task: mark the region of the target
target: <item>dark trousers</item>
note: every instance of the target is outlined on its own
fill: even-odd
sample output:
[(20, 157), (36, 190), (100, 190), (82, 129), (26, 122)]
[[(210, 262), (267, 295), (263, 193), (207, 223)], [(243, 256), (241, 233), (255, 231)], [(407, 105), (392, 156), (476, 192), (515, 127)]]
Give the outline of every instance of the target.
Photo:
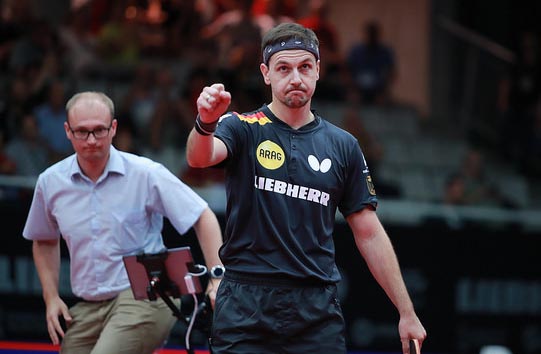
[(222, 281), (218, 290), (210, 342), (212, 354), (261, 354), (302, 353), (341, 354), (346, 353), (344, 320), (337, 296), (337, 288), (335, 284), (312, 286), (254, 283), (235, 280), (226, 277)]

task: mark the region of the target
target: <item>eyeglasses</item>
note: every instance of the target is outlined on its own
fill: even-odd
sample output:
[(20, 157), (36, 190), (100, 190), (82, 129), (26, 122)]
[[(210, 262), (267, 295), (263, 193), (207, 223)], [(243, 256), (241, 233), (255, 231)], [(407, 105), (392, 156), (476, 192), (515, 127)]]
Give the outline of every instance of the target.
[(93, 135), (95, 139), (100, 139), (104, 138), (108, 135), (110, 130), (112, 126), (112, 123), (109, 127), (105, 128), (101, 127), (102, 128), (97, 128), (93, 130), (73, 130), (70, 126), (69, 128), (73, 135), (75, 139), (80, 140), (87, 140), (91, 133)]

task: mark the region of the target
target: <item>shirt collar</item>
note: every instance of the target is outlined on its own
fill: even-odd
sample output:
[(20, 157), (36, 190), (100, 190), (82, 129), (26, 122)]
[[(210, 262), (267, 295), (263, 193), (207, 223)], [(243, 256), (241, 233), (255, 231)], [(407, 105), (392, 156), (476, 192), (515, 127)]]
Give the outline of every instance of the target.
[[(296, 130), (296, 131), (300, 132), (301, 131), (309, 131), (319, 126), (321, 119), (315, 110), (311, 109), (311, 111), (314, 116), (314, 120)], [(262, 108), (266, 116), (274, 122), (278, 124), (288, 128), (288, 129), (292, 129), (289, 125), (274, 115), (270, 109), (267, 104), (264, 104)]]
[[(110, 149), (110, 154), (109, 159), (105, 167), (105, 169), (100, 179), (104, 178), (106, 176), (110, 173), (117, 173), (121, 175), (125, 175), (125, 167), (124, 162), (120, 156), (120, 152), (115, 148), (111, 144)], [(74, 177), (77, 175), (83, 177), (84, 175), (77, 161), (76, 154), (72, 155), (72, 159), (73, 158), (70, 169), (70, 176)]]

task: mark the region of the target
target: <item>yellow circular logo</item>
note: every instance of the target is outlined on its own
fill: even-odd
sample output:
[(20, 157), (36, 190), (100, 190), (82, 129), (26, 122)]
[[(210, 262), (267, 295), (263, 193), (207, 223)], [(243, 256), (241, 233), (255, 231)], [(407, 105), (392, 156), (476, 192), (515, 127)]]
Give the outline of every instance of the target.
[(285, 157), (284, 152), (280, 146), (270, 140), (266, 140), (259, 144), (256, 151), (257, 160), (263, 167), (270, 170), (274, 170), (282, 166), (285, 161)]

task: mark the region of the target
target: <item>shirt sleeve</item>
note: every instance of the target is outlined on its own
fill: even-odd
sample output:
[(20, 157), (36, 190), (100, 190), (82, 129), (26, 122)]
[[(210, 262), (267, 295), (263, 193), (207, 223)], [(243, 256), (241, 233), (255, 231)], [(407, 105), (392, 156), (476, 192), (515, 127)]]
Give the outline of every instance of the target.
[(224, 115), (221, 118), (214, 136), (224, 142), (228, 151), (228, 158), (236, 155), (238, 151), (242, 151), (241, 144), (242, 141), (241, 136), (240, 120), (234, 112), (229, 112)]
[(201, 198), (198, 194), (162, 165), (157, 163), (152, 166), (149, 179), (150, 199), (148, 202), (150, 208), (168, 218), (171, 223), (180, 234), (184, 234), (196, 223), (203, 212), (208, 206), (207, 202)]
[(52, 214), (46, 197), (45, 188), (45, 183), (44, 179), (41, 175), (37, 181), (33, 198), (23, 232), (23, 237), (30, 240), (45, 240), (56, 239), (60, 237), (60, 232), (55, 218)]
[(373, 182), (364, 156), (358, 143), (351, 145), (347, 174), (345, 182), (345, 187), (343, 197), (339, 205), (340, 212), (346, 217), (353, 213), (361, 210), (367, 207), (377, 208), (377, 197)]

